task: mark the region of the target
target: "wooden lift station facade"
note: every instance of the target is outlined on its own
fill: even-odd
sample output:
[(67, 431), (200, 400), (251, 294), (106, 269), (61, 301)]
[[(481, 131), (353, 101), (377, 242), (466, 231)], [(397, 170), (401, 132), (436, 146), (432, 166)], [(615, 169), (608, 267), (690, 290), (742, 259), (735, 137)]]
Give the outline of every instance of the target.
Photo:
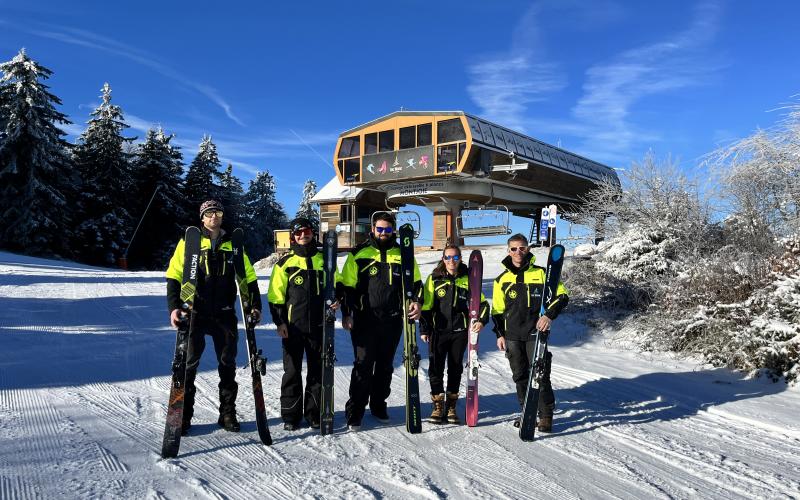
[[(463, 244), (462, 236), (472, 236), (467, 231), (460, 232), (462, 210), (479, 208), (486, 205), (505, 207), (512, 214), (537, 219), (541, 208), (555, 203), (562, 212), (578, 205), (581, 196), (603, 181), (620, 182), (612, 168), (461, 111), (433, 112), (399, 111), (343, 132), (337, 140), (334, 159), (336, 175), (341, 185), (380, 191), (390, 206), (425, 205), (434, 213), (433, 247), (441, 248), (447, 240)], [(370, 210), (381, 196), (370, 196)]]

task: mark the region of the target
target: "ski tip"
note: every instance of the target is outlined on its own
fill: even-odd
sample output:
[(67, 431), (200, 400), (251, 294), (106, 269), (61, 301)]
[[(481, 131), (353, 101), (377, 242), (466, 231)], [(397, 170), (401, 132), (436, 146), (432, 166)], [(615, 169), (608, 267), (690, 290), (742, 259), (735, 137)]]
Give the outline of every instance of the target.
[(557, 245), (553, 247), (552, 246), (551, 253), (553, 260), (560, 260), (562, 257), (564, 253), (564, 247), (561, 245)]

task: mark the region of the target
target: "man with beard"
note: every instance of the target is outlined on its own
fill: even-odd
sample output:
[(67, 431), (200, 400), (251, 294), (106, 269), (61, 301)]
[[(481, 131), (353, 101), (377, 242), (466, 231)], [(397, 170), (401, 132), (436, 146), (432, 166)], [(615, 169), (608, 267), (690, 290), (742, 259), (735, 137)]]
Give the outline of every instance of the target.
[[(348, 400), (345, 409), (348, 426), (351, 430), (359, 430), (368, 403), (373, 417), (384, 423), (389, 421), (386, 401), (390, 393), (394, 356), (403, 331), (403, 305), (400, 248), (396, 241), (394, 216), (382, 211), (373, 217), (372, 233), (366, 242), (353, 250), (348, 256), (342, 271), (341, 279), (347, 299), (343, 312), (343, 327), (350, 331), (354, 354), (354, 367), (352, 371)], [(408, 309), (408, 318), (415, 321), (420, 317), (423, 298), (421, 275), (415, 259), (414, 264), (414, 298)]]

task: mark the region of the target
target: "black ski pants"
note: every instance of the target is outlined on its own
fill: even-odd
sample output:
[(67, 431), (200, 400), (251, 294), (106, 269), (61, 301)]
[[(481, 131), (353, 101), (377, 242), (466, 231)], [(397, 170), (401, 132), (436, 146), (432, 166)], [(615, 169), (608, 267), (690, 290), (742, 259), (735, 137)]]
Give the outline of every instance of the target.
[(205, 348), (206, 341), (205, 337), (209, 335), (212, 339), (216, 355), (220, 380), (218, 387), (220, 404), (219, 409), (220, 415), (235, 414), (235, 406), (238, 389), (235, 379), (238, 333), (237, 319), (234, 313), (217, 316), (195, 316), (190, 335), (187, 355), (186, 378), (186, 387), (183, 420), (192, 420), (196, 391), (195, 380), (201, 357)]
[(371, 410), (386, 411), (386, 401), (390, 394), (395, 354), (402, 335), (402, 317), (383, 319), (364, 315), (355, 319), (351, 334), (354, 356), (354, 365), (351, 376), (349, 391), (349, 399), (346, 404), (345, 411), (348, 424), (360, 424), (368, 402)]
[[(525, 341), (513, 340), (506, 340), (506, 356), (509, 361), (512, 372), (512, 377), (515, 384), (520, 407), (524, 404), (529, 378), (530, 365), (535, 345), (535, 339)], [(555, 406), (555, 399), (550, 379), (552, 360), (552, 355), (548, 349), (546, 354), (539, 401), (539, 414), (552, 414)]]
[(468, 338), (466, 331), (454, 332), (444, 332), (434, 331), (429, 341), (429, 367), (428, 374), (432, 395), (445, 393), (443, 376), (447, 366), (447, 392), (457, 394), (459, 393), (464, 365), (464, 354), (467, 348)]
[[(305, 333), (289, 325), (289, 336), (282, 340), (282, 347), (284, 374), (282, 378), (280, 399), (282, 421), (289, 423), (298, 424), (304, 416), (309, 423), (318, 423), (320, 419), (321, 368), (321, 348), (322, 328), (316, 328), (312, 333)], [(303, 392), (302, 371), (302, 363), (304, 352), (306, 357), (307, 368), (305, 390)]]

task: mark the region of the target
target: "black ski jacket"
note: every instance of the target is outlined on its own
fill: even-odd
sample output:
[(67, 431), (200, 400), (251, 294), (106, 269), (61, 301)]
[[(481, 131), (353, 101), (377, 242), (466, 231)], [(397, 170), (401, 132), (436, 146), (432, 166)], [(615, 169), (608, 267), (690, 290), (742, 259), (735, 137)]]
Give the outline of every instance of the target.
[[(469, 324), (469, 303), (470, 297), (468, 273), (468, 267), (462, 262), (458, 268), (456, 276), (452, 276), (448, 272), (435, 270), (426, 281), (424, 289), (425, 302), (423, 306), (421, 326), (422, 334), (429, 335), (434, 332), (443, 333), (465, 333)], [(489, 305), (482, 293), (478, 320), (484, 325), (488, 324), (490, 310)]]
[[(235, 314), (234, 307), (237, 291), (233, 261), (233, 247), (229, 236), (222, 230), (214, 248), (205, 230), (201, 238), (201, 249), (198, 270), (198, 281), (193, 310), (199, 315), (212, 316)], [(167, 299), (169, 311), (181, 308), (180, 292), (183, 274), (184, 254), (185, 241), (181, 239), (177, 245), (166, 272), (167, 284)], [(262, 303), (255, 272), (246, 253), (244, 258), (246, 277), (253, 303), (252, 307), (261, 311)]]
[[(502, 336), (512, 340), (529, 340), (535, 331), (541, 308), (542, 292), (546, 274), (544, 268), (533, 265), (535, 258), (530, 253), (520, 268), (516, 268), (508, 255), (502, 262), (506, 270), (495, 279), (493, 290), (493, 317), (495, 326), (494, 330), (498, 338)], [(559, 282), (555, 297), (546, 307), (545, 315), (551, 319), (555, 319), (568, 302), (568, 293), (563, 284)]]
[[(365, 243), (355, 248), (347, 258), (341, 273), (341, 279), (347, 299), (343, 314), (347, 315), (351, 313), (357, 318), (367, 315), (381, 319), (397, 318), (402, 316), (402, 303), (401, 255), (399, 246), (393, 239), (391, 245), (382, 246), (371, 237)], [(423, 290), (420, 272), (415, 258), (413, 264), (413, 278), (414, 282), (413, 301), (423, 304)], [(376, 329), (381, 325), (375, 325)]]
[(325, 282), (324, 258), (317, 248), (315, 241), (305, 246), (293, 243), (290, 252), (279, 260), (273, 267), (268, 292), (268, 300), (273, 321), (277, 326), (288, 324), (291, 330), (297, 329), (300, 333), (320, 332), (323, 322)]

